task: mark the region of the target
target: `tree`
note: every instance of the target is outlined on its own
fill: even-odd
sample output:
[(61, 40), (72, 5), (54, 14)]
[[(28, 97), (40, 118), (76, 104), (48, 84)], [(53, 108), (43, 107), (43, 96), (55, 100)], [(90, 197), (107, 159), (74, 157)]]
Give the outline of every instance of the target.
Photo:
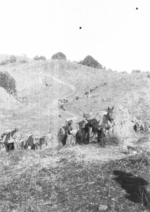
[(52, 59), (65, 60), (67, 59), (65, 55), (66, 54), (61, 53), (63, 52), (59, 52), (55, 54), (50, 58)]
[(40, 55), (39, 60), (46, 60), (46, 57), (45, 56), (41, 56)]
[(38, 56), (37, 55), (32, 59), (34, 60), (38, 60)]
[(44, 56), (37, 56), (37, 55), (32, 59), (35, 60), (46, 60), (46, 57)]
[(95, 68), (102, 69), (103, 67), (99, 62), (95, 60), (92, 56), (89, 55), (85, 57), (84, 60), (83, 60), (78, 63), (84, 65)]

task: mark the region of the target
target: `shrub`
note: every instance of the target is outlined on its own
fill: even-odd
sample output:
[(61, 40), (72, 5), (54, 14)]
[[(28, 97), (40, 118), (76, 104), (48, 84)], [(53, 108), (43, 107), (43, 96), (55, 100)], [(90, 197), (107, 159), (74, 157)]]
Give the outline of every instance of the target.
[(0, 64), (1, 65), (6, 65), (7, 64), (6, 61), (2, 61)]
[(0, 65), (5, 65), (10, 63), (14, 63), (18, 60), (17, 59), (13, 54), (11, 57), (10, 55), (10, 58), (5, 60), (0, 63)]
[(150, 78), (150, 75), (147, 75), (147, 78)]
[(27, 63), (29, 62), (25, 60), (21, 60), (18, 62), (23, 63)]
[(65, 54), (64, 54), (60, 52), (59, 52), (55, 54), (50, 58), (52, 59), (65, 60), (66, 60), (66, 58)]
[(8, 59), (5, 60), (0, 63), (0, 65), (5, 65), (10, 63), (10, 60)]
[(80, 61), (79, 64), (85, 65), (91, 67), (101, 69), (103, 68), (103, 66), (91, 56), (90, 55), (86, 57), (85, 56), (84, 60)]
[(46, 60), (46, 57), (45, 56), (41, 56), (40, 55), (39, 60)]
[(116, 146), (120, 144), (121, 142), (118, 136), (114, 134), (110, 134), (112, 135), (109, 135), (105, 137), (104, 136), (104, 141), (105, 145), (109, 145)]
[(11, 94), (15, 95), (16, 93), (16, 84), (14, 78), (12, 78), (8, 72), (3, 72), (5, 73), (1, 72), (0, 73), (0, 87), (2, 87), (10, 94)]
[(88, 95), (90, 93), (87, 91), (86, 90), (85, 95)]
[(141, 73), (141, 70), (132, 70), (132, 73)]
[(35, 60), (46, 60), (46, 57), (44, 56), (36, 56), (32, 59)]
[(15, 63), (17, 60), (17, 58), (13, 55), (11, 56), (10, 57), (9, 62), (11, 63)]
[(38, 56), (37, 55), (32, 59), (34, 60), (38, 60)]

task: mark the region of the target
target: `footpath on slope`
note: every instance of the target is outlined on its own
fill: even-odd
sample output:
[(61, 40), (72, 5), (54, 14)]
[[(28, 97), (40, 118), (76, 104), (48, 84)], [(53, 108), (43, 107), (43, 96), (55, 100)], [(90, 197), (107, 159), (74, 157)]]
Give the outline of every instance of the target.
[(50, 74), (47, 75), (50, 76), (53, 80), (59, 82), (57, 83), (63, 84), (69, 87), (74, 91), (76, 90), (75, 86), (69, 84), (59, 79), (54, 76), (53, 76)]

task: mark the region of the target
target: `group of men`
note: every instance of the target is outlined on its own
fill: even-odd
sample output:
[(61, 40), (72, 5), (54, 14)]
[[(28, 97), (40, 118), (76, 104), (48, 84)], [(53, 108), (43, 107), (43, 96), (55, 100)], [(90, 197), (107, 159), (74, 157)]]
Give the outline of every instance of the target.
[(134, 124), (133, 128), (135, 132), (147, 132), (149, 129), (146, 123), (143, 123), (143, 121), (138, 119), (135, 117), (134, 117), (132, 121)]
[(43, 144), (48, 145), (49, 141), (51, 141), (53, 138), (51, 133), (50, 132), (46, 135), (42, 136), (43, 137), (33, 135), (31, 134), (27, 136), (29, 137), (24, 138), (15, 136), (16, 134), (19, 130), (20, 129), (16, 128), (14, 129), (6, 130), (1, 136), (0, 140), (0, 144), (1, 148), (5, 147), (7, 153), (8, 152), (11, 150), (14, 150), (15, 148), (28, 149), (32, 149), (34, 150), (39, 148), (40, 149), (41, 149)]
[[(108, 107), (106, 111), (96, 112), (98, 113), (93, 113), (83, 114), (82, 120), (79, 121), (77, 117), (73, 117), (69, 119), (67, 119), (65, 125), (64, 125), (59, 129), (58, 136), (59, 145), (74, 145), (75, 143), (82, 144), (88, 144), (92, 142), (96, 142), (100, 144), (101, 146), (105, 146), (106, 136), (107, 134), (114, 133), (116, 118), (115, 112), (114, 111), (114, 107), (110, 108)], [(138, 120), (135, 118), (129, 120), (134, 123), (133, 126), (133, 130), (136, 132), (146, 132), (148, 131), (148, 127), (142, 121)]]
[(110, 133), (110, 129), (113, 133), (115, 121), (113, 120), (115, 119), (114, 114), (114, 107), (110, 108), (108, 107), (107, 111), (103, 112), (105, 111), (100, 112), (93, 114), (95, 113), (84, 114), (82, 120), (79, 121), (78, 118), (74, 117), (67, 120), (66, 121), (65, 125), (63, 125), (60, 129), (58, 133), (58, 137), (59, 145), (65, 146), (64, 145), (79, 143), (77, 144), (87, 144), (95, 141), (99, 143), (103, 146), (104, 144), (104, 136), (105, 138), (107, 132)]
[[(59, 129), (58, 134), (58, 141), (59, 145), (63, 146), (66, 145), (73, 145), (77, 143), (80, 144), (87, 144), (93, 142), (97, 142), (101, 144), (103, 147), (104, 143), (103, 142), (107, 132), (110, 133), (110, 131), (113, 132), (115, 123), (114, 120), (115, 119), (114, 114), (114, 107), (110, 108), (108, 107), (107, 111), (103, 112), (84, 114), (83, 116), (80, 120), (76, 117), (74, 117), (67, 119), (65, 125), (64, 125)], [(34, 150), (42, 147), (43, 144), (48, 145), (48, 142), (52, 140), (53, 138), (51, 133), (50, 132), (46, 135), (41, 137), (37, 136), (35, 136), (31, 134), (25, 139), (19, 138), (19, 142), (16, 142), (14, 136), (16, 132), (20, 129), (15, 128), (15, 129), (6, 131), (1, 135), (1, 139), (0, 144), (4, 146), (7, 153), (11, 150), (15, 149), (15, 144), (18, 143), (19, 145), (20, 148), (25, 149), (32, 149)]]

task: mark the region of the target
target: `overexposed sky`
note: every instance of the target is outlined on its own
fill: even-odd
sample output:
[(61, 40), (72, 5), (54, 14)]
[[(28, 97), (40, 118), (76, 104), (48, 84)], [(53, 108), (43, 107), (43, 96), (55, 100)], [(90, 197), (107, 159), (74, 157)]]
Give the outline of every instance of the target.
[[(123, 71), (131, 71), (134, 69), (139, 69), (145, 71), (150, 70), (150, 0), (0, 0), (0, 54), (9, 54), (22, 55), (24, 52), (28, 57), (32, 58), (36, 55), (44, 55), (49, 60), (53, 54), (59, 51), (63, 52), (70, 61), (78, 61), (84, 59), (84, 56), (91, 55), (103, 65), (114, 70)], [(81, 25), (82, 29), (78, 29)]]

